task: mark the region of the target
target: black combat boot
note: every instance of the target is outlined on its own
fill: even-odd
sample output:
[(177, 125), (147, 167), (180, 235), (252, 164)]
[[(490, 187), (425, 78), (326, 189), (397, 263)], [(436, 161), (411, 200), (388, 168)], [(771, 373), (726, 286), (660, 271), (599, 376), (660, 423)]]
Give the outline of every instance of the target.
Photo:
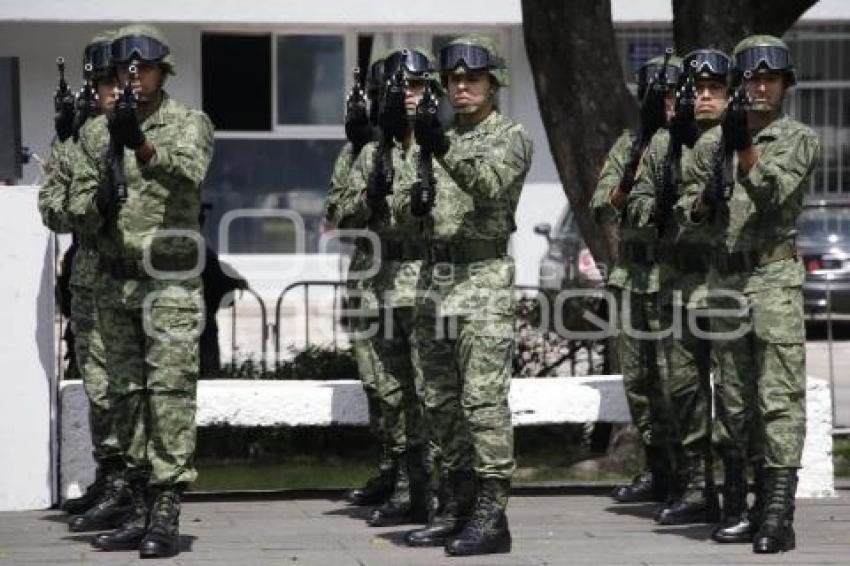
[(655, 519), (658, 524), (665, 525), (678, 525), (698, 523), (713, 523), (719, 521), (720, 513), (716, 489), (712, 480), (709, 458), (703, 453), (691, 453), (686, 455), (684, 468), (679, 471), (684, 489), (680, 495), (658, 512)]
[(139, 558), (158, 558), (171, 557), (177, 555), (180, 549), (179, 540), (179, 520), (181, 501), (182, 485), (173, 485), (169, 486), (162, 486), (155, 490), (150, 515), (149, 527), (139, 547)]
[(747, 507), (747, 482), (743, 459), (739, 457), (732, 457), (724, 456), (724, 473), (722, 521), (712, 532), (711, 538), (718, 543), (748, 543), (752, 542), (754, 531), (754, 525), (750, 518), (751, 514)]
[(94, 547), (107, 551), (137, 550), (148, 528), (150, 502), (146, 487), (147, 479), (136, 479), (129, 483), (132, 505), (132, 512), (122, 525), (113, 531), (96, 536), (91, 542)]
[(476, 476), (470, 471), (462, 470), (450, 472), (443, 490), (443, 500), (437, 513), (430, 517), (426, 527), (408, 532), (405, 536), (405, 541), (408, 546), (418, 547), (437, 546), (444, 546), (449, 537), (459, 534), (464, 528), (470, 517), (476, 494)]
[(796, 547), (796, 540), (793, 525), (793, 517), (795, 509), (795, 498), (797, 482), (797, 468), (767, 468), (765, 472), (765, 495), (764, 506), (758, 530), (753, 539), (753, 552), (758, 553), (777, 553), (791, 550)]
[(132, 505), (131, 496), (122, 470), (114, 469), (107, 472), (104, 482), (104, 487), (99, 497), (91, 507), (81, 515), (73, 516), (69, 519), (69, 529), (74, 532), (84, 532), (113, 529), (118, 527), (125, 521), (132, 511)]
[(394, 491), (387, 501), (379, 507), (373, 510), (367, 524), (373, 527), (379, 527), (415, 523), (425, 523), (428, 518), (428, 480), (423, 452), (421, 448), (410, 449), (399, 457), (399, 467)]
[(445, 547), (446, 554), (456, 556), (464, 556), (510, 552), (512, 541), (505, 510), (510, 485), (508, 480), (486, 479), (480, 481), (480, 487), (471, 517), (459, 535), (449, 538)]
[(360, 506), (366, 506), (379, 505), (383, 503), (392, 495), (398, 473), (398, 462), (393, 459), (387, 459), (382, 462), (377, 474), (369, 478), (363, 487), (352, 489), (346, 494), (346, 498), (351, 505)]
[(100, 497), (106, 485), (107, 470), (111, 467), (106, 462), (98, 464), (94, 482), (89, 485), (81, 496), (74, 498), (66, 499), (60, 506), (60, 510), (70, 515), (82, 515), (95, 504)]
[(649, 502), (664, 502), (668, 499), (672, 486), (672, 468), (670, 459), (665, 449), (651, 446), (645, 446), (647, 467), (644, 471), (634, 477), (631, 483), (627, 485), (618, 486), (612, 491), (612, 496), (617, 502), (624, 503)]

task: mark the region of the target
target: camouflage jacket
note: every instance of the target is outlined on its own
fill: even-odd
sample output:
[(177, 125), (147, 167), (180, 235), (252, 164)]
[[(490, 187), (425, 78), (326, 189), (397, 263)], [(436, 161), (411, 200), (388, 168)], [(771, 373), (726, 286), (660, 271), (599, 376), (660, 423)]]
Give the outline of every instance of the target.
[[(52, 148), (51, 155), (47, 165), (47, 178), (39, 191), (38, 206), (45, 226), (58, 233), (66, 233), (71, 231), (71, 225), (68, 216), (69, 199), (75, 164), (80, 158), (79, 148), (70, 137), (66, 142), (54, 141)], [(97, 251), (94, 246), (93, 239), (89, 237), (81, 239), (72, 263), (70, 285), (78, 287), (95, 288), (99, 276)]]
[(422, 232), (430, 236), (432, 243), (458, 250), (478, 242), (488, 242), (505, 251), (503, 256), (471, 263), (439, 264), (429, 265), (423, 281), (423, 292), (439, 296), (442, 316), (468, 315), (472, 313), (491, 313), (501, 316), (513, 316), (512, 293), (515, 269), (512, 258), (506, 254), (508, 240), (515, 229), (514, 216), (526, 175), (530, 169), (533, 152), (532, 143), (524, 128), (496, 110), (474, 126), (462, 126), (456, 123), (446, 131), (451, 147), (443, 157), (433, 159), (435, 186), (435, 204), (427, 218), (416, 218), (410, 212), (410, 186), (399, 192), (402, 198), (394, 202), (397, 216), (422, 226)]
[[(199, 237), (200, 186), (211, 160), (213, 147), (213, 125), (205, 114), (187, 107), (164, 95), (159, 108), (142, 122), (141, 129), (157, 150), (145, 166), (138, 163), (132, 151), (124, 149), (124, 168), (127, 181), (127, 199), (112, 217), (103, 217), (96, 207), (96, 194), (99, 185), (106, 181), (109, 165), (105, 158), (109, 135), (105, 117), (101, 116), (88, 123), (81, 133), (79, 147), (81, 158), (75, 170), (69, 205), (69, 214), (73, 227), (81, 232), (83, 237), (92, 236), (104, 261), (142, 261), (144, 248), (149, 246), (153, 267), (163, 260), (180, 260), (188, 267), (158, 267), (165, 271), (188, 271), (201, 264), (197, 254), (205, 255), (203, 243), (182, 235), (154, 236), (160, 230), (177, 230), (195, 234)], [(107, 276), (103, 284), (115, 294), (103, 293), (100, 298), (137, 306), (149, 292), (174, 285), (174, 280), (147, 279), (115, 280)], [(191, 277), (176, 282), (180, 287), (195, 292), (200, 290), (200, 277)]]
[[(629, 196), (625, 210), (626, 222), (631, 226), (642, 228), (651, 227), (655, 229), (658, 253), (659, 289), (664, 300), (671, 300), (673, 291), (680, 291), (683, 304), (693, 301), (695, 305), (703, 306), (709, 258), (712, 250), (710, 243), (702, 235), (679, 224), (672, 209), (665, 222), (663, 234), (658, 233), (657, 205), (659, 194), (663, 189), (670, 145), (670, 136), (667, 130), (661, 129), (654, 135), (642, 159), (635, 185)], [(693, 150), (683, 145), (679, 158), (670, 165), (675, 191), (673, 198), (676, 202), (681, 198), (688, 180), (686, 176), (692, 174)], [(694, 268), (689, 269), (685, 267), (688, 262), (692, 263)]]
[[(626, 215), (611, 204), (610, 198), (620, 183), (635, 135), (627, 129), (618, 139), (609, 151), (600, 173), (598, 182), (591, 201), (591, 210), (597, 223), (609, 223), (619, 220), (620, 226), (618, 236), (620, 247), (617, 260), (610, 270), (608, 277), (608, 285), (640, 293), (654, 293), (659, 290), (658, 273), (658, 264), (654, 261), (656, 238), (654, 227), (634, 225), (628, 222)], [(648, 258), (639, 258), (634, 250), (647, 250)]]
[[(693, 171), (683, 197), (674, 208), (681, 223), (703, 230), (703, 234), (717, 244), (709, 279), (709, 287), (751, 292), (781, 287), (803, 285), (804, 271), (795, 251), (796, 221), (802, 207), (804, 186), (818, 159), (820, 145), (817, 136), (809, 127), (783, 115), (754, 135), (753, 142), (759, 153), (758, 161), (746, 175), (739, 172), (736, 155), (733, 160), (734, 186), (729, 202), (706, 218), (694, 218), (691, 213), (705, 186), (712, 179), (714, 159), (721, 139), (721, 129), (717, 127), (704, 134), (694, 148)], [(738, 252), (761, 259), (749, 270), (732, 272), (718, 268), (720, 263)]]
[[(354, 163), (348, 178), (346, 190), (342, 193), (333, 209), (336, 213), (328, 218), (339, 227), (368, 229), (375, 232), (383, 244), (389, 241), (400, 242), (418, 242), (422, 240), (422, 227), (419, 223), (406, 221), (406, 217), (394, 213), (399, 209), (396, 203), (403, 199), (417, 179), (417, 164), (419, 157), (419, 148), (414, 143), (406, 150), (402, 144), (396, 142), (392, 150), (392, 160), (394, 172), (392, 191), (386, 197), (386, 206), (372, 208), (368, 203), (365, 195), (378, 147), (375, 141), (364, 146)], [(364, 282), (363, 291), (372, 291), (383, 306), (394, 307), (409, 307), (414, 306), (422, 260), (382, 261), (375, 276)], [(369, 260), (367, 255), (361, 267), (366, 268)]]
[(38, 207), (44, 226), (57, 233), (69, 233), (71, 229), (67, 216), (68, 197), (73, 175), (73, 165), (75, 144), (72, 137), (62, 142), (57, 139), (51, 144), (51, 153), (46, 165), (46, 178), (38, 193)]

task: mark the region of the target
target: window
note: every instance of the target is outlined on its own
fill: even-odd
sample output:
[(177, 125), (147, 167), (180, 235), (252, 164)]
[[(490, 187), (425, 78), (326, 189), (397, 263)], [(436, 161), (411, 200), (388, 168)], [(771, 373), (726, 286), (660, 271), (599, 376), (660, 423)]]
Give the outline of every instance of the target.
[[(271, 216), (274, 210), (296, 211), (304, 219), (306, 252), (315, 254), (323, 227), (322, 208), (327, 194), (333, 162), (345, 141), (343, 122), (345, 96), (353, 81), (352, 68), (366, 69), (374, 51), (383, 51), (389, 46), (439, 46), (460, 33), (435, 36), (425, 32), (359, 33), (352, 31), (302, 33), (212, 32), (202, 34), (203, 107), (216, 125), (215, 153), (203, 188), (203, 199), (214, 207), (207, 214), (204, 234), (212, 249), (220, 250), (219, 225), (224, 214), (239, 209), (254, 209), (262, 213), (235, 219), (229, 226), (227, 248), (230, 253), (290, 253), (295, 251), (294, 223), (289, 219)], [(507, 49), (507, 31), (490, 31), (500, 36), (503, 48)]]

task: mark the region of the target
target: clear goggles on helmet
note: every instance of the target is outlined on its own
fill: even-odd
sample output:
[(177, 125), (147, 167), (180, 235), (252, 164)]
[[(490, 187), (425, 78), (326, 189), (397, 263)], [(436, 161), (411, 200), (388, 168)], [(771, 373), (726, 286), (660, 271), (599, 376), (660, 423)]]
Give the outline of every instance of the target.
[(391, 54), (384, 60), (384, 72), (387, 77), (397, 73), (400, 68), (406, 69), (409, 73), (416, 74), (428, 73), (433, 71), (433, 67), (427, 56), (418, 51), (414, 50), (405, 49)]
[(439, 61), (440, 69), (444, 71), (451, 71), (461, 65), (470, 70), (478, 70), (496, 68), (505, 68), (504, 60), (491, 54), (489, 50), (484, 47), (478, 45), (464, 44), (451, 44), (441, 49), (439, 55)]
[(136, 35), (118, 38), (112, 42), (111, 49), (112, 60), (117, 63), (125, 63), (134, 60), (149, 62), (159, 61), (170, 53), (169, 48), (159, 41), (149, 36)]
[(111, 65), (111, 42), (107, 41), (89, 44), (85, 47), (83, 59), (85, 65), (91, 65), (91, 71), (100, 72), (108, 69)]
[(698, 51), (690, 54), (684, 59), (683, 66), (687, 71), (697, 75), (707, 73), (711, 75), (724, 76), (728, 74), (730, 66), (730, 60), (725, 54), (715, 51)]
[(755, 71), (763, 66), (770, 70), (775, 70), (779, 71), (786, 70), (792, 67), (791, 57), (789, 51), (785, 48), (774, 46), (755, 46), (742, 50), (734, 56), (736, 69), (741, 72), (750, 71)]

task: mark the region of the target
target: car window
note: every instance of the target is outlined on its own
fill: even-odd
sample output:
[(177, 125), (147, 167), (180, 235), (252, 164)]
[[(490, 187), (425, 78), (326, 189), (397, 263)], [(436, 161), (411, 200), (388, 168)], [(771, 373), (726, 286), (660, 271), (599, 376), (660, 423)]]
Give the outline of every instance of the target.
[(850, 241), (850, 207), (813, 207), (804, 209), (798, 220), (797, 226), (799, 237), (807, 239), (828, 241), (833, 243), (839, 241)]

